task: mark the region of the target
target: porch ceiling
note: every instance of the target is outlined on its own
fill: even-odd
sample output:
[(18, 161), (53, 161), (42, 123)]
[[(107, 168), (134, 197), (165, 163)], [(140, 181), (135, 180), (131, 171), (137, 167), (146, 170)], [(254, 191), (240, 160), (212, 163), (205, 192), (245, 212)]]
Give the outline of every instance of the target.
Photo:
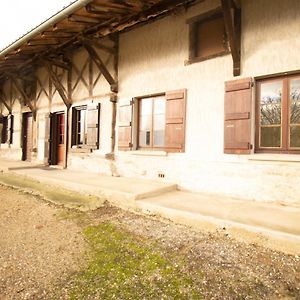
[(63, 54), (81, 45), (84, 39), (88, 37), (100, 38), (131, 27), (137, 24), (166, 13), (175, 8), (182, 5), (186, 5), (197, 0), (150, 0), (146, 1), (138, 0), (79, 0), (74, 2), (64, 9), (4, 49), (0, 53), (0, 80), (15, 74), (27, 74), (34, 71), (40, 60), (49, 57), (53, 58)]

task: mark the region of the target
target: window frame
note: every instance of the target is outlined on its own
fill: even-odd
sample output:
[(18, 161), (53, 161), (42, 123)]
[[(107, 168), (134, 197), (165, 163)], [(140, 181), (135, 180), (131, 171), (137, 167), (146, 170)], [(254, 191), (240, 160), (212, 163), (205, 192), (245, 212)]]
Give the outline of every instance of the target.
[(226, 55), (230, 53), (229, 43), (227, 33), (226, 35), (225, 22), (224, 25), (224, 38), (223, 42), (224, 50), (220, 52), (214, 54), (203, 56), (197, 56), (197, 50), (198, 46), (197, 39), (198, 25), (221, 17), (224, 22), (223, 13), (221, 7), (219, 8), (212, 10), (200, 15), (188, 19), (186, 23), (189, 25), (189, 55), (188, 60), (185, 64), (190, 64), (200, 62), (218, 57)]
[[(87, 105), (80, 105), (78, 106), (74, 106), (72, 109), (72, 141), (71, 145), (72, 147), (83, 148), (87, 147), (87, 143), (86, 142), (81, 144), (78, 143), (78, 113), (83, 110), (85, 110), (87, 114)], [(87, 139), (87, 125), (84, 139)]]
[[(153, 146), (153, 127), (154, 107), (153, 103), (156, 99), (152, 99), (152, 104), (151, 121), (152, 119), (151, 126), (151, 145), (149, 146), (140, 146), (140, 139), (139, 135), (140, 131), (140, 118), (141, 104), (143, 99), (146, 99), (158, 97), (165, 97), (167, 93), (156, 93), (158, 94), (154, 94), (136, 97), (135, 98), (137, 102), (137, 110), (136, 114), (137, 116), (136, 129), (135, 134), (136, 132), (136, 149), (139, 150), (145, 150), (162, 151), (165, 149), (165, 145), (163, 146)], [(164, 123), (166, 126), (166, 119), (165, 117), (165, 123)]]
[[(290, 81), (297, 78), (300, 79), (300, 73), (295, 73), (291, 74), (281, 74), (277, 76), (270, 76), (263, 78), (256, 79), (255, 100), (255, 153), (294, 154), (300, 154), (300, 147), (290, 147), (290, 93), (289, 95), (290, 87)], [(277, 81), (282, 81), (282, 89), (281, 112), (281, 147), (260, 147), (261, 126), (260, 115), (260, 107), (261, 87), (262, 83), (276, 82)]]

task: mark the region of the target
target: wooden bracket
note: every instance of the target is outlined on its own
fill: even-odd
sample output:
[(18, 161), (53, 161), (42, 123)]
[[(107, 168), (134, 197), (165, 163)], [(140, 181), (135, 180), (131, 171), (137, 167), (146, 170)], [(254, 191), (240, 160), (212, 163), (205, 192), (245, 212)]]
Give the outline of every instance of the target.
[(89, 54), (91, 58), (95, 63), (99, 69), (102, 73), (105, 78), (110, 85), (112, 93), (113, 92), (117, 92), (118, 90), (118, 85), (117, 83), (110, 73), (101, 59), (97, 53), (90, 44), (86, 41), (84, 41), (83, 44), (85, 49), (86, 49)]
[(240, 10), (234, 4), (232, 0), (221, 0), (223, 14), (225, 25), (226, 32), (229, 42), (231, 53), (233, 60), (233, 76), (240, 76), (241, 60), (241, 55), (240, 50), (241, 46), (241, 42), (240, 25), (241, 27)]
[(23, 99), (24, 103), (23, 104), (28, 106), (30, 110), (33, 114), (34, 118), (36, 114), (36, 107), (35, 109), (31, 103), (31, 100), (25, 91), (23, 87), (15, 77), (11, 76), (10, 78), (17, 90), (21, 95)]
[(11, 115), (12, 111), (12, 107), (7, 104), (5, 95), (3, 91), (3, 90), (0, 89), (0, 103), (3, 103), (6, 108), (9, 112)]
[(59, 94), (67, 108), (71, 107), (72, 103), (71, 104), (71, 99), (68, 98), (67, 93), (65, 89), (57, 75), (54, 71), (53, 72), (52, 66), (49, 61), (45, 60), (43, 62), (46, 68), (50, 78), (57, 90)]

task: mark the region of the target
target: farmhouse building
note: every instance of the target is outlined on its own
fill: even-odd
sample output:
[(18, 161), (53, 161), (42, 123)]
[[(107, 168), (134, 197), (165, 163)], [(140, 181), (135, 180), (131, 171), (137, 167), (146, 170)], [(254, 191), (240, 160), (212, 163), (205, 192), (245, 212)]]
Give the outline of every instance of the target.
[(300, 0), (151, 0), (147, 1), (133, 0), (77, 0), (0, 52), (0, 93), (1, 137), (0, 158), (24, 160), (114, 176), (153, 179), (176, 183), (179, 188), (213, 194), (225, 194), (246, 199), (299, 204), (300, 154)]

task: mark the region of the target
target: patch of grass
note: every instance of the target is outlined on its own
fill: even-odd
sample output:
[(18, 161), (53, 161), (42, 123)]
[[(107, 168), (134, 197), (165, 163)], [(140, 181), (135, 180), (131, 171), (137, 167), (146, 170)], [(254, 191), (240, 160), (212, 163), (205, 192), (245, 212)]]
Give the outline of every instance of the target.
[(97, 226), (90, 226), (85, 228), (83, 232), (90, 246), (90, 250), (87, 267), (74, 277), (70, 279), (70, 287), (65, 287), (69, 292), (70, 299), (121, 299), (125, 300), (130, 299), (202, 299), (199, 290), (200, 286), (195, 284), (194, 280), (184, 274), (183, 266), (183, 262), (174, 261), (172, 258), (163, 254), (156, 245), (148, 243), (110, 223), (104, 223)]

